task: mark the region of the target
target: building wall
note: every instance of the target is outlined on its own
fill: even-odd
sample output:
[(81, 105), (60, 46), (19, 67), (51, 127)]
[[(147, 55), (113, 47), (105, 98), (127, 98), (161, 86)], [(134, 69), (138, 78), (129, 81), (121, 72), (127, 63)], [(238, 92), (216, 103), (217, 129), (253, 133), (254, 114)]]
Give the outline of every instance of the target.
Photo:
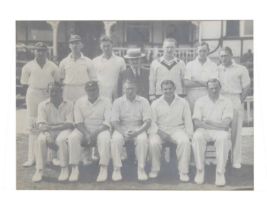
[(221, 21), (201, 21), (201, 37), (204, 39), (219, 39), (221, 35)]

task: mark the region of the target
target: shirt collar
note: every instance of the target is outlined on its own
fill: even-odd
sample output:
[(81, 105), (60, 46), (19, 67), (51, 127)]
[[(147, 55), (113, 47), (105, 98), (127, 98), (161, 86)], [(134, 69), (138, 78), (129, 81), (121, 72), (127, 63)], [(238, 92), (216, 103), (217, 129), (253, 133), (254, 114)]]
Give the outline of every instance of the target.
[[(141, 100), (140, 96), (136, 95), (135, 100), (134, 98), (133, 102), (140, 102), (140, 98)], [(123, 96), (123, 101), (129, 101), (126, 97), (126, 95)]]
[[(81, 57), (77, 59), (84, 59), (85, 57), (81, 51)], [(68, 56), (68, 58), (69, 58), (73, 60), (72, 54), (71, 52)]]
[(99, 95), (98, 98), (95, 100), (97, 101), (92, 102), (94, 103), (90, 102), (90, 99), (89, 101), (88, 96), (86, 96), (87, 102), (93, 105), (98, 103), (98, 102), (102, 100), (102, 99)]
[(197, 55), (196, 60), (199, 64), (204, 65), (211, 62), (210, 58), (208, 57), (207, 56), (206, 62), (202, 64), (199, 60), (199, 55), (198, 57)]
[[(59, 108), (68, 102), (63, 98), (63, 100), (60, 104), (58, 108)], [(50, 104), (54, 106), (53, 102), (52, 104), (50, 97), (48, 100), (47, 98), (46, 105), (48, 105)]]
[[(35, 57), (34, 59), (34, 62), (39, 66), (40, 66), (37, 61)], [(45, 61), (44, 66), (47, 64), (48, 60), (46, 57)]]
[[(175, 95), (174, 99), (172, 103), (175, 101), (179, 100), (182, 98), (180, 97), (176, 94)], [(164, 100), (164, 95), (163, 95), (158, 98), (160, 99), (158, 100), (163, 101), (167, 103), (165, 99)]]
[(102, 60), (103, 59), (109, 60), (110, 59), (114, 57), (114, 53), (112, 53), (109, 59), (108, 59), (104, 56), (104, 52), (101, 56)]
[(159, 58), (160, 62), (164, 61), (168, 63), (177, 62), (177, 58), (175, 57), (171, 60), (169, 60), (169, 61), (164, 58), (164, 56), (162, 56), (161, 58), (160, 56), (160, 60)]

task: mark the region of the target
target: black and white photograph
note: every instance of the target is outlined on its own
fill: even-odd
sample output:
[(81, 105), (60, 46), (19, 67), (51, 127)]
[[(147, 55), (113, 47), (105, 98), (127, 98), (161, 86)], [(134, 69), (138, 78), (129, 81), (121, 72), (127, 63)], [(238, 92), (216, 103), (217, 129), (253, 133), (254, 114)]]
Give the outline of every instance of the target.
[(254, 36), (253, 19), (189, 20), (176, 19), (168, 20), (36, 20), (15, 20), (16, 47), (16, 190), (128, 190), (223, 191), (254, 190)]

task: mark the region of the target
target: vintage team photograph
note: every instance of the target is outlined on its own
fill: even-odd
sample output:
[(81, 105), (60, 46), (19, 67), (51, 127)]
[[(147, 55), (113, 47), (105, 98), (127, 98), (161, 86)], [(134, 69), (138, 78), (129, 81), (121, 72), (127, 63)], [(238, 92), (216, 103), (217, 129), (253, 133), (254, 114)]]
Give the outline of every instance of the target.
[(16, 27), (16, 190), (150, 190), (205, 191), (254, 190), (254, 153), (253, 42), (253, 20), (82, 20), (78, 21), (64, 20), (36, 20), (28, 21), (16, 20)]

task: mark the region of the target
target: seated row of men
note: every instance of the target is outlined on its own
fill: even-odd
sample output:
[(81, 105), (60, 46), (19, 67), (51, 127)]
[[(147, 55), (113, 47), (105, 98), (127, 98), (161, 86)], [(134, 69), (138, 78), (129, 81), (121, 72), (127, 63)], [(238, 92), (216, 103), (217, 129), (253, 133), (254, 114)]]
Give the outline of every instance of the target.
[[(124, 84), (124, 95), (114, 101), (113, 106), (109, 100), (99, 95), (99, 89), (97, 81), (90, 81), (85, 84), (86, 95), (78, 99), (73, 107), (72, 103), (64, 100), (62, 86), (59, 82), (51, 84), (49, 89), (50, 98), (40, 103), (38, 107), (38, 129), (40, 133), (38, 137), (35, 150), (36, 156), (36, 171), (32, 179), (35, 183), (42, 180), (48, 147), (57, 150), (61, 170), (58, 181), (79, 181), (79, 164), (84, 148), (96, 145), (99, 155), (99, 173), (96, 182), (105, 182), (108, 177), (108, 166), (111, 159), (113, 164), (112, 181), (122, 180), (121, 169), (125, 142), (134, 141), (137, 164), (137, 172), (138, 180), (144, 181), (150, 178), (156, 178), (160, 170), (162, 147), (165, 142), (170, 142), (177, 145), (176, 152), (180, 182), (189, 182), (189, 165), (191, 153), (191, 140), (195, 160), (196, 168), (195, 183), (200, 184), (204, 183), (205, 169), (204, 165), (206, 142), (215, 141), (217, 163), (215, 184), (219, 186), (225, 185), (225, 167), (230, 147), (228, 130), (232, 121), (233, 111), (231, 102), (220, 94), (221, 83), (216, 79), (212, 79), (207, 82), (208, 95), (198, 99), (195, 105), (193, 116), (191, 116), (190, 106), (186, 100), (176, 95), (174, 82), (170, 80), (165, 80), (160, 84), (163, 94), (150, 105), (147, 99), (136, 94), (137, 86), (135, 80), (126, 80)], [(146, 160), (149, 155), (151, 162), (151, 172), (147, 175), (145, 169)]]

